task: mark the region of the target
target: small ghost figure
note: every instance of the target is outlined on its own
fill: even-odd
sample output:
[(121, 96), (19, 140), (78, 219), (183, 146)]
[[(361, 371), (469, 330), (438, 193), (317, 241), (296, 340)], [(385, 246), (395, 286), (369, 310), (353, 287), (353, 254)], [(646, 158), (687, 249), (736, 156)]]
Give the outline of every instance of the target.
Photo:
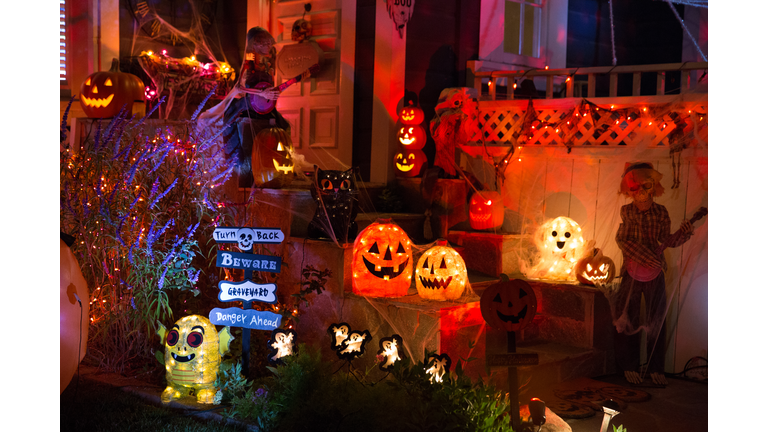
[(591, 241), (585, 243), (580, 226), (577, 222), (569, 218), (561, 216), (547, 221), (540, 226), (534, 238), (534, 242), (538, 250), (540, 256), (537, 264), (530, 267), (524, 266), (523, 272), (529, 279), (542, 279), (576, 281), (576, 275), (573, 270), (577, 261), (583, 256), (584, 252), (591, 249)]
[(328, 328), (328, 332), (331, 338), (331, 348), (335, 351), (340, 351), (343, 347), (343, 343), (349, 336), (350, 330), (350, 326), (346, 323), (341, 323), (337, 324), (333, 324)]
[(379, 346), (380, 344), (380, 349), (377, 353), (377, 355), (383, 357), (383, 361), (379, 365), (380, 370), (391, 371), (395, 362), (401, 360), (400, 352), (400, 348), (403, 344), (402, 337), (396, 334), (392, 336), (380, 339)]
[(435, 354), (431, 354), (425, 359), (425, 364), (429, 366), (426, 370), (427, 374), (430, 375), (430, 381), (437, 383), (442, 382), (444, 374), (451, 369), (451, 360), (448, 354), (443, 354), (439, 355)]
[(268, 342), (268, 345), (271, 349), (268, 357), (270, 364), (275, 364), (280, 363), (283, 357), (293, 355), (294, 347), (295, 332), (290, 329), (274, 329), (271, 338)]
[(254, 231), (250, 228), (241, 228), (236, 232), (236, 236), (238, 241), (238, 247), (243, 251), (249, 250), (252, 248), (254, 236)]
[(337, 352), (337, 354), (340, 358), (350, 360), (357, 358), (363, 355), (365, 348), (365, 344), (372, 338), (368, 330), (362, 331), (364, 332), (356, 331), (350, 332), (349, 336), (343, 343), (343, 349)]
[(436, 144), (436, 151), (434, 165), (441, 167), (448, 175), (456, 175), (455, 149), (457, 145), (465, 145), (470, 139), (472, 121), (477, 122), (478, 114), (477, 93), (475, 89), (467, 88), (446, 88), (441, 93), (435, 110), (436, 114), (430, 123), (430, 132)]
[(400, 37), (402, 40), (405, 25), (406, 25), (413, 13), (415, 0), (387, 0), (387, 10), (397, 29)]

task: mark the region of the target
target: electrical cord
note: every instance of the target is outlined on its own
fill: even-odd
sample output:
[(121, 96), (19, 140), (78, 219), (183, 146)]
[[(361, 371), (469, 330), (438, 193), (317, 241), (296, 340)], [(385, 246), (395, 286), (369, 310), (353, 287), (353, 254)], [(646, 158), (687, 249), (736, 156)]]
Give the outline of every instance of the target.
[(79, 379), (80, 375), (79, 371), (81, 350), (82, 342), (82, 319), (83, 309), (81, 300), (75, 291), (74, 295), (79, 305), (80, 309), (79, 330), (78, 351), (77, 360), (76, 358), (77, 364), (77, 375), (75, 392), (73, 397), (76, 397), (79, 386)]

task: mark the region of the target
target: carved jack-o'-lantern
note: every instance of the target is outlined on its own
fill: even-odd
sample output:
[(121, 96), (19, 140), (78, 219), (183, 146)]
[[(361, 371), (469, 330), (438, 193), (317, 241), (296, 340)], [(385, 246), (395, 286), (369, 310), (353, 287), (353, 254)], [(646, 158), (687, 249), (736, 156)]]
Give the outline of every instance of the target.
[(110, 70), (105, 72), (96, 72), (88, 76), (81, 86), (80, 103), (85, 114), (90, 118), (106, 118), (116, 116), (126, 104), (129, 115), (134, 101), (143, 103), (145, 86), (139, 77), (128, 73), (119, 72), (119, 62), (114, 59)]
[(528, 283), (518, 279), (513, 280), (501, 281), (490, 286), (481, 294), (480, 305), (481, 313), (487, 324), (495, 328), (509, 332), (520, 330), (530, 322), (536, 314), (537, 304), (535, 293)]
[(359, 234), (354, 243), (352, 260), (353, 284), (353, 290), (354, 294), (376, 297), (397, 297), (406, 295), (412, 279), (412, 257), (411, 240), (402, 228), (391, 222), (391, 219), (379, 219), (374, 223), (368, 226)]
[(398, 131), (397, 136), (399, 144), (406, 148), (413, 149), (421, 149), (424, 147), (426, 140), (426, 134), (424, 128), (417, 124), (413, 125), (403, 125)]
[(461, 256), (443, 240), (438, 240), (434, 246), (423, 253), (414, 270), (414, 276), (416, 280), (416, 286), (419, 296), (426, 299), (443, 301), (450, 300), (455, 300), (461, 297), (465, 289), (469, 285), (466, 266)]
[(400, 112), (400, 120), (403, 125), (419, 125), (423, 122), (424, 118), (424, 113), (422, 109), (413, 105), (402, 108)]
[(615, 263), (608, 257), (603, 255), (600, 249), (594, 247), (593, 251), (576, 263), (575, 270), (576, 276), (580, 283), (591, 285), (602, 285), (610, 283), (615, 278)]
[(222, 355), (228, 351), (232, 336), (228, 326), (217, 333), (216, 328), (207, 318), (199, 315), (191, 315), (180, 319), (167, 331), (161, 324), (158, 334), (165, 342), (165, 358), (167, 387), (161, 395), (161, 402), (166, 403), (188, 394), (190, 390), (196, 391), (197, 401), (201, 403), (213, 403), (216, 390), (215, 383)]
[(502, 198), (500, 193), (495, 191), (474, 192), (470, 199), (469, 212), (470, 226), (475, 230), (495, 229), (501, 227), (504, 221), (504, 208)]
[(420, 150), (402, 149), (395, 154), (394, 163), (395, 172), (398, 177), (418, 177), (427, 161), (426, 155)]
[(293, 148), (289, 134), (285, 130), (274, 125), (274, 119), (270, 119), (270, 127), (261, 130), (254, 139), (253, 147), (251, 157), (251, 164), (254, 180), (257, 185), (262, 184), (274, 179), (279, 176), (292, 175), (294, 171), (294, 161), (292, 157)]

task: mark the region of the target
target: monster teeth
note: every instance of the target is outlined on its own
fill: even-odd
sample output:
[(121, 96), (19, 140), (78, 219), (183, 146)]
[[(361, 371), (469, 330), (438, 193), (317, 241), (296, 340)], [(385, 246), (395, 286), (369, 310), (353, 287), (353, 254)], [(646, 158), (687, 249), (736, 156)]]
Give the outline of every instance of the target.
[(81, 95), (81, 98), (85, 105), (89, 107), (97, 107), (95, 108), (105, 107), (109, 105), (113, 98), (114, 94), (107, 96), (107, 98), (102, 99), (96, 98), (89, 98)]
[(441, 289), (446, 289), (452, 280), (453, 276), (449, 276), (448, 278), (444, 280), (440, 278), (436, 278), (432, 280), (427, 279), (422, 276), (419, 276), (420, 280), (422, 284), (425, 288), (434, 289), (443, 288)]

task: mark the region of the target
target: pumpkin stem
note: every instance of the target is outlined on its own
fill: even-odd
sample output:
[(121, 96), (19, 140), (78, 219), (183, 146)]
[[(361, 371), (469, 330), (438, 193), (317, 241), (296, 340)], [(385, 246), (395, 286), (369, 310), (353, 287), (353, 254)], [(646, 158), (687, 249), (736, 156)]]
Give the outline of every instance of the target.
[(119, 61), (117, 58), (113, 58), (112, 61), (112, 63), (109, 71), (112, 72), (120, 72), (119, 65)]

